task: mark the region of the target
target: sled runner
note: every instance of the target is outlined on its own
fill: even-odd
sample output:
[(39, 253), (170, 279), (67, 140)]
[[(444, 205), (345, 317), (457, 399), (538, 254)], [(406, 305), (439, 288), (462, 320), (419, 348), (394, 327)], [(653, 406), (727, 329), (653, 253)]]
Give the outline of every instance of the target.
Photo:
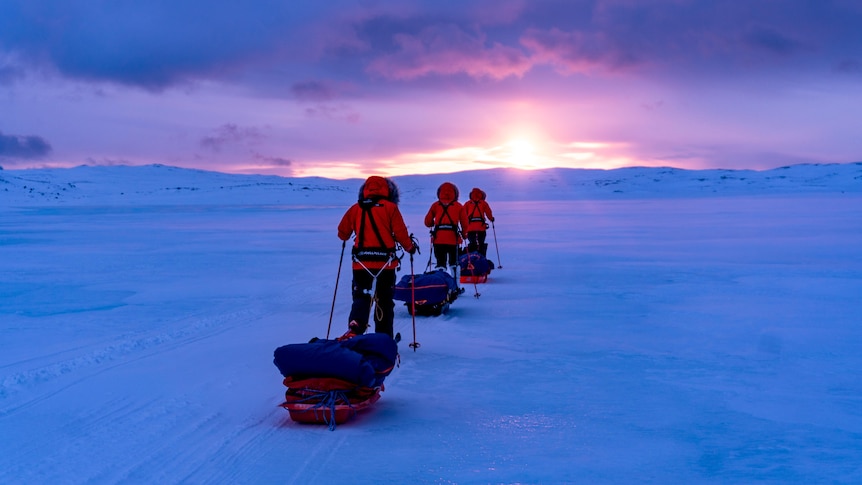
[(494, 266), (494, 264), (478, 251), (474, 251), (463, 254), (459, 257), (460, 275), (460, 283), (485, 283)]
[(291, 419), (296, 422), (327, 424), (331, 430), (352, 418), (358, 412), (371, 406), (380, 398), (385, 377), (389, 375), (398, 361), (397, 343), (385, 333), (371, 333), (357, 336), (343, 341), (331, 340), (317, 340), (304, 344), (290, 344), (277, 348), (274, 353), (274, 363), (284, 377), (283, 383), (287, 388), (284, 402), (280, 405), (288, 410)]
[(458, 287), (454, 277), (444, 270), (435, 270), (419, 275), (404, 275), (394, 288), (393, 299), (403, 301), (408, 310), (412, 315), (414, 305), (410, 305), (412, 300), (415, 304), (415, 315), (436, 316), (448, 310), (449, 305), (456, 300), (461, 291)]

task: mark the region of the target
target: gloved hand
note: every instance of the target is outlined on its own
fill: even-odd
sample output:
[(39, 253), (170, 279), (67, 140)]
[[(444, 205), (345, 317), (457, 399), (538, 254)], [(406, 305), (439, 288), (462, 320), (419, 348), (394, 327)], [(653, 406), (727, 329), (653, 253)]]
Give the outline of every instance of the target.
[(489, 219), (492, 223), (493, 222), (496, 220), (492, 217), (489, 217)]

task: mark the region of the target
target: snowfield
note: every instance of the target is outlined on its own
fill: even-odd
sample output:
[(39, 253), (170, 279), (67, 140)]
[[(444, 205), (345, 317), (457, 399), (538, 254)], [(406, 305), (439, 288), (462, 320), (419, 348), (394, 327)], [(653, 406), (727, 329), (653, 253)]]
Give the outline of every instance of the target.
[[(765, 171), (653, 169), (516, 171), (506, 170), (398, 177), (405, 220), (422, 244), (412, 268), (421, 273), (428, 262), (429, 240), (421, 221), (442, 181), (456, 182), (464, 199), (473, 186), (485, 190), (496, 217), (488, 257), (499, 265), (487, 284), (472, 286), (440, 317), (416, 317), (417, 352), (406, 347), (413, 339), (412, 318), (397, 301), (395, 329), (403, 335), (400, 366), (389, 376), (379, 403), (336, 429), (294, 423), (279, 405), (285, 391), (272, 360), (275, 347), (327, 336), (335, 284), (339, 282), (331, 336), (344, 332), (349, 304), (349, 271), (337, 272), (341, 250), (335, 227), (363, 181), (241, 176), (155, 165), (0, 171), (0, 484), (73, 483), (437, 483), (862, 483), (862, 163), (833, 165), (800, 165)], [(405, 259), (400, 275), (410, 273), (411, 262)]]

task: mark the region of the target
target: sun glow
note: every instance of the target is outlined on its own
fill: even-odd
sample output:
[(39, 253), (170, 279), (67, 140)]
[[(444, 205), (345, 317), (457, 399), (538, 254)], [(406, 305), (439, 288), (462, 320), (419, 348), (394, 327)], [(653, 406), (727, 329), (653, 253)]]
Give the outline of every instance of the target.
[(462, 171), (505, 167), (523, 170), (537, 170), (557, 167), (609, 169), (644, 163), (629, 158), (626, 144), (615, 142), (581, 141), (562, 143), (544, 140), (541, 136), (520, 135), (511, 137), (502, 142), (448, 148), (437, 151), (404, 153), (363, 163), (348, 160), (319, 162), (306, 164), (298, 163), (289, 167), (294, 176), (319, 176), (339, 179), (361, 177), (374, 174), (390, 176), (416, 174), (449, 173)]
[(499, 161), (511, 167), (525, 169), (536, 168), (538, 164), (538, 157), (535, 145), (528, 138), (516, 138), (509, 141), (500, 147), (499, 154)]

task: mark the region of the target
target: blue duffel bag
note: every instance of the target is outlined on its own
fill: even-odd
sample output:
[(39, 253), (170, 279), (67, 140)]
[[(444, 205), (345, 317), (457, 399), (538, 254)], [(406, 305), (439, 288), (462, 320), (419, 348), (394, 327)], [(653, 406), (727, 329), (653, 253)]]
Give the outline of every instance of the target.
[(438, 315), (448, 308), (448, 304), (456, 299), (459, 291), (456, 281), (446, 270), (437, 270), (417, 275), (404, 275), (394, 288), (393, 299), (403, 301), (410, 312), (413, 308), (410, 302), (415, 302), (416, 314), (431, 315)]

